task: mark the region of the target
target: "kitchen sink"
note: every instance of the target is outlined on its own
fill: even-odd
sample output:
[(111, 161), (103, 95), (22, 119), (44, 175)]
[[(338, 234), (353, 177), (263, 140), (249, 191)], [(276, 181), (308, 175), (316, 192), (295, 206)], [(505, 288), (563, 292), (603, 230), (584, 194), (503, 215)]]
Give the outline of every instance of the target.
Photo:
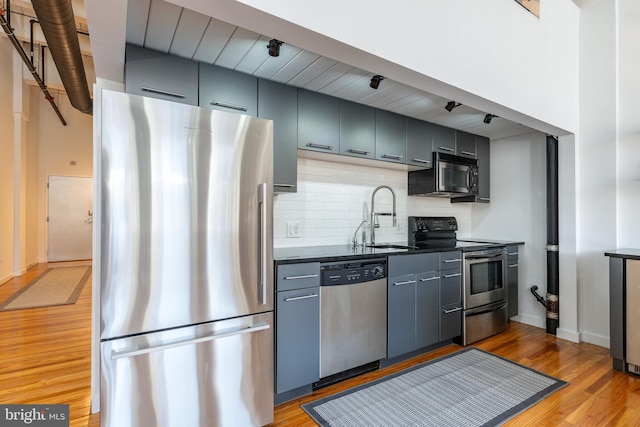
[(391, 244), (367, 244), (366, 247), (377, 249), (419, 249), (415, 246), (407, 245)]

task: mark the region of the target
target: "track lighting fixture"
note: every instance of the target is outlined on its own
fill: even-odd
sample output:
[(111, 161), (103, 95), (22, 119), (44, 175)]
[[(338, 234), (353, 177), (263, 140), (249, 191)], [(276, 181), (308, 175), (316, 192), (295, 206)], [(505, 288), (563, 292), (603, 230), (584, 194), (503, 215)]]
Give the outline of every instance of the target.
[(280, 53), (280, 47), (283, 43), (283, 42), (276, 39), (270, 39), (268, 46), (267, 44), (268, 50), (268, 55), (274, 57), (278, 57)]
[(461, 103), (458, 103), (454, 101), (449, 101), (445, 107), (444, 108), (449, 112), (450, 112), (455, 108), (462, 105)]
[(374, 89), (378, 89), (379, 86), (381, 81), (385, 78), (384, 77), (380, 75), (375, 75), (371, 78), (370, 87)]
[(491, 122), (494, 117), (498, 117), (498, 116), (491, 114), (486, 114), (483, 121), (486, 124), (492, 123)]

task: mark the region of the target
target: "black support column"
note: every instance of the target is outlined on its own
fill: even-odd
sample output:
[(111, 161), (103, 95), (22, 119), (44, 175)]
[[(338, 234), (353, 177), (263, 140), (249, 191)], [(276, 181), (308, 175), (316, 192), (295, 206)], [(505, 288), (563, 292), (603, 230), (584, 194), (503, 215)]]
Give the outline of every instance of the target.
[(546, 314), (546, 332), (555, 335), (559, 324), (559, 250), (558, 246), (559, 238), (558, 215), (558, 138), (548, 135), (546, 139), (547, 153), (546, 161), (547, 173), (547, 244), (546, 248), (547, 252), (547, 284), (546, 305), (547, 309)]

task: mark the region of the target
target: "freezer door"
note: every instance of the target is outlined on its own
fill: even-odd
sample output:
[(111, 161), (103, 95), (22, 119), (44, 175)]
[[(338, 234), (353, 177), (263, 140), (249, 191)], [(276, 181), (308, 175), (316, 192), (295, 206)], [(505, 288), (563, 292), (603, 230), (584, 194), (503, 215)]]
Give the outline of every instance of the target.
[(101, 339), (112, 338), (263, 312), (273, 311), (272, 197), (273, 123), (267, 120), (121, 93), (103, 91), (100, 189), (101, 211), (100, 255), (101, 269)]
[(220, 426), (231, 427), (261, 426), (273, 422), (273, 313), (258, 315), (116, 340), (102, 342), (101, 427), (175, 427), (179, 426), (202, 427)]

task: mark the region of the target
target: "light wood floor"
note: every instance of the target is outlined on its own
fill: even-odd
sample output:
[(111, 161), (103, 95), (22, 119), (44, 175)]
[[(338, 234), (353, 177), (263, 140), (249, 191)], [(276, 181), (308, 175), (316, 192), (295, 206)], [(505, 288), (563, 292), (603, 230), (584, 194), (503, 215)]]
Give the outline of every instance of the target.
[[(99, 426), (99, 415), (90, 415), (90, 348), (91, 286), (87, 284), (76, 304), (56, 307), (0, 312), (0, 403), (70, 403), (71, 426)], [(511, 321), (507, 332), (474, 344), (477, 347), (565, 380), (570, 384), (508, 422), (506, 426), (640, 426), (640, 377), (612, 371), (609, 350), (589, 344), (577, 344), (559, 339), (541, 329)], [(364, 375), (321, 390), (306, 397), (279, 405), (275, 411), (275, 422), (270, 426), (315, 426), (299, 405), (380, 377), (415, 364), (458, 350), (459, 346), (451, 345), (394, 366)], [(0, 303), (46, 269), (45, 263), (30, 269), (24, 276), (12, 279), (0, 286)]]

